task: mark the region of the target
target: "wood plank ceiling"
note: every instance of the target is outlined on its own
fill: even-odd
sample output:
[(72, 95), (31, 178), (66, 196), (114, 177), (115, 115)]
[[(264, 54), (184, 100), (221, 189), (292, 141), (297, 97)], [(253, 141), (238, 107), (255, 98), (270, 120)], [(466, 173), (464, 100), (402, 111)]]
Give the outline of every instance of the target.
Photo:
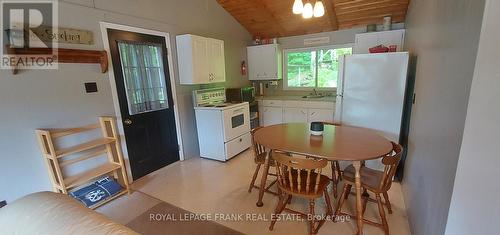
[[(322, 0), (325, 7), (325, 15), (319, 18), (303, 19), (301, 15), (294, 15), (292, 12), (292, 7), (294, 0), (216, 0), (225, 9), (252, 34), (264, 38), (268, 38), (301, 35), (356, 27), (382, 23), (384, 16), (392, 16), (393, 23), (404, 22), (410, 0)], [(314, 5), (315, 0), (303, 0), (304, 4), (309, 1)]]

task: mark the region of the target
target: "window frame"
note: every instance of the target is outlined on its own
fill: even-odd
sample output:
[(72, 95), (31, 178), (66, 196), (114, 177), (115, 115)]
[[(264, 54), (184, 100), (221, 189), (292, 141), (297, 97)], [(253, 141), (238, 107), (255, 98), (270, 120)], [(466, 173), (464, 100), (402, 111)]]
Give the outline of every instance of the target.
[(311, 91), (315, 89), (318, 91), (329, 91), (336, 92), (337, 88), (335, 87), (333, 88), (317, 87), (317, 77), (316, 79), (316, 83), (315, 87), (288, 87), (288, 76), (287, 67), (288, 63), (287, 58), (288, 53), (301, 52), (305, 52), (326, 49), (350, 48), (354, 49), (354, 43), (348, 43), (346, 44), (338, 44), (321, 46), (313, 47), (293, 48), (285, 49), (283, 51), (283, 86), (283, 90), (288, 91)]

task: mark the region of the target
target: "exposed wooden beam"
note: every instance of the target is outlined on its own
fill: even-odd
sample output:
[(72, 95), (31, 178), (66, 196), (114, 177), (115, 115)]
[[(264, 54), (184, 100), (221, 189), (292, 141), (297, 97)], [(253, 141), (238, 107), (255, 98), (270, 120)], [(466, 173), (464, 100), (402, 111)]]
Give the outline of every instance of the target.
[(387, 4), (396, 5), (403, 5), (407, 6), (409, 1), (410, 0), (378, 0), (380, 1), (371, 2), (367, 2), (352, 4), (346, 4), (336, 3), (335, 5), (337, 8), (337, 10), (342, 10), (357, 9), (361, 9), (369, 7), (378, 6), (382, 6)]
[(333, 31), (338, 30), (339, 27), (336, 13), (334, 4), (333, 4), (331, 0), (323, 0), (324, 6), (326, 11), (325, 12), (325, 13), (329, 20), (330, 24), (332, 28), (330, 29)]
[[(362, 6), (368, 4), (369, 4), (386, 1), (384, 0), (336, 0), (335, 3), (335, 5), (339, 7), (342, 6)], [(393, 0), (393, 1), (397, 1), (396, 0)], [(401, 0), (397, 0), (398, 1), (400, 1)]]

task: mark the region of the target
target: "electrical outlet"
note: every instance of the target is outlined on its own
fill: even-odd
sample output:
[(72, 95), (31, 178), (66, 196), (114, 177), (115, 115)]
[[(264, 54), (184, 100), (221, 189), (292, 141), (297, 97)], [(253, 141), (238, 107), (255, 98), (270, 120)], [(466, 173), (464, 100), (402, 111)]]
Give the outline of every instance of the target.
[(86, 93), (93, 93), (98, 92), (97, 83), (95, 82), (86, 82), (88, 83), (84, 83)]
[(270, 84), (272, 86), (277, 86), (278, 85), (278, 81), (270, 81), (269, 85)]

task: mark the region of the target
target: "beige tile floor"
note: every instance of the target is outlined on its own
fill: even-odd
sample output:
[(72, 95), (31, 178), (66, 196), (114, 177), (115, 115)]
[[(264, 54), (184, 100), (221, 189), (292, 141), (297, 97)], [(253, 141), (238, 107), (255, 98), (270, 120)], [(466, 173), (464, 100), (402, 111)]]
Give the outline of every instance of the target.
[[(252, 153), (249, 149), (226, 163), (198, 158), (172, 164), (134, 182), (132, 188), (152, 197), (137, 193), (122, 197), (98, 210), (118, 222), (125, 224), (136, 216), (147, 210), (160, 200), (170, 203), (189, 211), (201, 214), (209, 214), (214, 219), (219, 214), (243, 214), (243, 221), (225, 220), (219, 218), (215, 221), (246, 234), (307, 234), (307, 226), (305, 222), (297, 221), (279, 221), (272, 232), (268, 230), (270, 217), (277, 203), (277, 197), (270, 194), (264, 194), (264, 206), (259, 208), (255, 206), (259, 190), (253, 190), (251, 194), (247, 192), (248, 186), (255, 168)], [(410, 233), (400, 185), (395, 182), (389, 192), (394, 213), (387, 216), (391, 234), (404, 235)], [(318, 234), (355, 234), (355, 228), (354, 217), (351, 221), (334, 223), (327, 221), (320, 230)], [(376, 203), (368, 203), (365, 217), (375, 221), (379, 221)], [(307, 201), (293, 198), (291, 207), (298, 210), (307, 211)], [(365, 224), (364, 234), (383, 234), (381, 229)], [(342, 210), (352, 212), (354, 207), (354, 196), (351, 196)], [(318, 213), (323, 213), (324, 200), (320, 199), (316, 204)], [(254, 214), (258, 217), (257, 221), (246, 220), (245, 216)], [(324, 174), (329, 175), (329, 170)]]

